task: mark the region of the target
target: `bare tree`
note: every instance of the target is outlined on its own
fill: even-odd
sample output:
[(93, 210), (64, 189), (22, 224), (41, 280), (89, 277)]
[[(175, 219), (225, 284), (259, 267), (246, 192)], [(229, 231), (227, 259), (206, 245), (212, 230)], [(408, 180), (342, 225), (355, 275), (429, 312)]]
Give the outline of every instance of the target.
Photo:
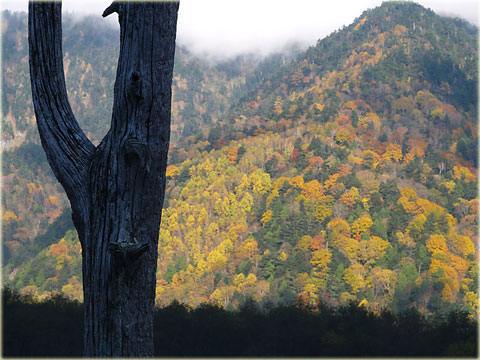
[(68, 101), (63, 68), (61, 18), (61, 2), (29, 2), (29, 42), (31, 85), (37, 123), (43, 147), (53, 172), (64, 188), (70, 201), (73, 221), (82, 244), (84, 304), (84, 356), (153, 356), (153, 317), (156, 277), (158, 234), (164, 197), (166, 164), (169, 145), (171, 109), (171, 86), (174, 58), (178, 2), (114, 2), (102, 15), (118, 13), (120, 25), (120, 51), (114, 93), (114, 103), (110, 130), (97, 148), (88, 140), (75, 119)]

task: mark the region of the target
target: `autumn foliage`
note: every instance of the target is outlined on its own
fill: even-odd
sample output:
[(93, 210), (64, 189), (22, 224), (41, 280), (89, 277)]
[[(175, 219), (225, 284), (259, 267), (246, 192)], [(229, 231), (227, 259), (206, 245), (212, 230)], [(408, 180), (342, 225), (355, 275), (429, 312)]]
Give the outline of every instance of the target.
[[(477, 124), (476, 96), (478, 47), (467, 26), (440, 17), (414, 3), (385, 3), (381, 7), (368, 11), (343, 30), (335, 32), (284, 66), (281, 57), (250, 68), (245, 63), (230, 67), (249, 71), (228, 74), (229, 66), (209, 67), (185, 56), (176, 66), (172, 142), (166, 175), (167, 189), (159, 238), (156, 295), (157, 305), (168, 306), (173, 300), (195, 307), (205, 303), (237, 310), (248, 297), (266, 303), (313, 306), (322, 301), (334, 306), (358, 302), (361, 307), (378, 314), (387, 309), (399, 311), (412, 307), (425, 314), (460, 309), (478, 317), (478, 275)], [(3, 271), (11, 285), (40, 299), (58, 291), (81, 301), (81, 257), (76, 236), (63, 226), (62, 233), (47, 232), (48, 225), (60, 219), (66, 201), (42, 166), (46, 161), (32, 157), (40, 147), (32, 144), (4, 154), (3, 186), (6, 206), (2, 214), (4, 246), (10, 257)], [(326, 335), (326, 344), (341, 343), (343, 338)], [(29, 155), (33, 165), (20, 166)], [(185, 122), (189, 113), (196, 123)], [(69, 72), (76, 71), (72, 62)]]

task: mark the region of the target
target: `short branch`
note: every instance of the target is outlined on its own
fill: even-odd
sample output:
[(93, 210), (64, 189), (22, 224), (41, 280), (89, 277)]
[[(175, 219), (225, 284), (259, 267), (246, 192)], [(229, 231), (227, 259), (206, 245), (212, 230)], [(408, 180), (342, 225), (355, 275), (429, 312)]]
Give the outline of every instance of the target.
[(115, 12), (118, 13), (119, 13), (119, 3), (116, 1), (114, 1), (110, 6), (106, 8), (102, 15), (102, 17), (106, 17), (110, 15)]

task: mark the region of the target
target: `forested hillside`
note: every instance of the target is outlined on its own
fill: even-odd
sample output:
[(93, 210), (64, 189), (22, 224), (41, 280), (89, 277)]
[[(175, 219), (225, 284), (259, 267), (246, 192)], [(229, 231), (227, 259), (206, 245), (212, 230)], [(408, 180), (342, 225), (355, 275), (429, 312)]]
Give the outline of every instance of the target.
[[(157, 280), (157, 304), (167, 305), (174, 299), (195, 307), (206, 301), (231, 309), (250, 297), (259, 302), (316, 304), (319, 300), (336, 306), (355, 300), (374, 312), (386, 308), (398, 311), (413, 306), (425, 313), (461, 309), (476, 314), (478, 273), (477, 126), (478, 28), (457, 19), (443, 18), (414, 3), (387, 2), (362, 14), (350, 25), (321, 40), (290, 62), (277, 55), (262, 62), (244, 57), (222, 65), (207, 64), (180, 48), (177, 52), (174, 80), (173, 131), (175, 142), (170, 146), (167, 195), (160, 228)], [(14, 149), (3, 152), (3, 196), (4, 280), (19, 290), (43, 298), (56, 291), (81, 300), (81, 250), (60, 188), (53, 180), (34, 132), (28, 80), (25, 15), (2, 13), (9, 26), (2, 28), (4, 61), (4, 140), (10, 126)], [(110, 107), (117, 50), (114, 30), (100, 31), (97, 21), (87, 20), (65, 28), (65, 65), (72, 107), (91, 138), (99, 140), (107, 126)], [(24, 58), (12, 60), (15, 47)]]
[[(44, 247), (58, 240), (58, 236), (65, 234), (65, 227), (58, 227), (57, 223), (52, 224), (68, 206), (66, 198), (50, 170), (41, 146), (35, 123), (31, 98), (28, 61), (27, 28), (27, 13), (12, 13), (5, 10), (2, 14), (3, 78), (2, 88), (3, 106), (2, 137), (0, 141), (3, 157), (3, 199), (4, 207), (3, 248), (4, 264), (10, 260), (10, 256), (15, 255), (14, 266), (27, 260)], [(242, 56), (216, 64), (209, 64), (200, 60), (180, 46), (177, 50), (173, 86), (172, 144), (183, 138), (204, 128), (208, 124), (218, 122), (223, 114), (262, 79), (272, 76), (272, 72), (261, 73), (261, 69), (271, 69), (280, 62), (285, 63), (290, 56), (278, 54), (263, 60)], [(64, 45), (64, 65), (70, 102), (80, 124), (92, 141), (97, 145), (108, 129), (110, 122), (113, 89), (119, 45), (118, 30), (93, 17), (87, 17), (79, 20), (67, 15), (63, 21)], [(64, 231), (56, 237), (44, 236), (50, 224), (53, 232)], [(40, 235), (42, 240), (33, 240)]]

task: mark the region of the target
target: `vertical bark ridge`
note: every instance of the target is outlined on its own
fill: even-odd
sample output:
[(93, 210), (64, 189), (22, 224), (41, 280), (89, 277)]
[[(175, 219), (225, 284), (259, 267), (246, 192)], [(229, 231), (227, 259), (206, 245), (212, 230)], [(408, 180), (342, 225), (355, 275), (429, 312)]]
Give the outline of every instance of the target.
[(80, 240), (83, 244), (85, 238), (84, 227), (86, 220), (88, 205), (85, 182), (88, 169), (88, 165), (95, 148), (88, 139), (80, 128), (72, 112), (67, 96), (63, 66), (61, 20), (61, 3), (39, 3), (29, 2), (29, 8), (28, 29), (29, 33), (29, 57), (32, 93), (38, 127), (43, 147), (50, 165), (55, 175), (64, 188), (71, 203), (73, 220), (79, 234)]
[[(174, 49), (178, 3), (120, 3), (118, 8), (121, 33), (121, 44), (114, 95), (114, 106), (111, 129), (102, 142), (102, 149), (95, 158), (90, 175), (90, 186), (92, 190), (92, 204), (103, 204), (93, 207), (90, 227), (93, 232), (89, 238), (96, 242), (95, 256), (100, 255), (100, 259), (93, 260), (93, 269), (104, 267), (95, 273), (90, 300), (97, 303), (96, 296), (106, 299), (97, 306), (97, 310), (87, 321), (105, 324), (103, 340), (111, 351), (110, 356), (150, 356), (153, 352), (153, 325), (152, 321), (155, 290), (155, 276), (158, 234), (165, 182), (166, 154), (168, 150), (169, 134), (160, 134), (161, 130), (169, 133), (170, 120), (171, 82), (174, 63), (167, 58), (174, 55)], [(141, 261), (132, 260), (131, 264), (119, 265), (119, 261), (108, 249), (111, 243), (139, 245), (148, 244), (149, 250), (140, 257)], [(86, 353), (97, 357), (98, 349), (86, 349)], [(102, 179), (105, 173), (109, 174), (107, 184)], [(164, 24), (155, 28), (157, 20)], [(119, 294), (123, 295), (123, 301), (118, 302)], [(111, 321), (105, 321), (105, 312)], [(105, 219), (102, 224), (95, 219)], [(101, 192), (106, 194), (105, 198), (100, 197)], [(157, 97), (166, 97), (160, 102)], [(160, 36), (160, 42), (153, 41)], [(165, 79), (170, 79), (165, 86)], [(167, 45), (173, 41), (173, 46)]]

